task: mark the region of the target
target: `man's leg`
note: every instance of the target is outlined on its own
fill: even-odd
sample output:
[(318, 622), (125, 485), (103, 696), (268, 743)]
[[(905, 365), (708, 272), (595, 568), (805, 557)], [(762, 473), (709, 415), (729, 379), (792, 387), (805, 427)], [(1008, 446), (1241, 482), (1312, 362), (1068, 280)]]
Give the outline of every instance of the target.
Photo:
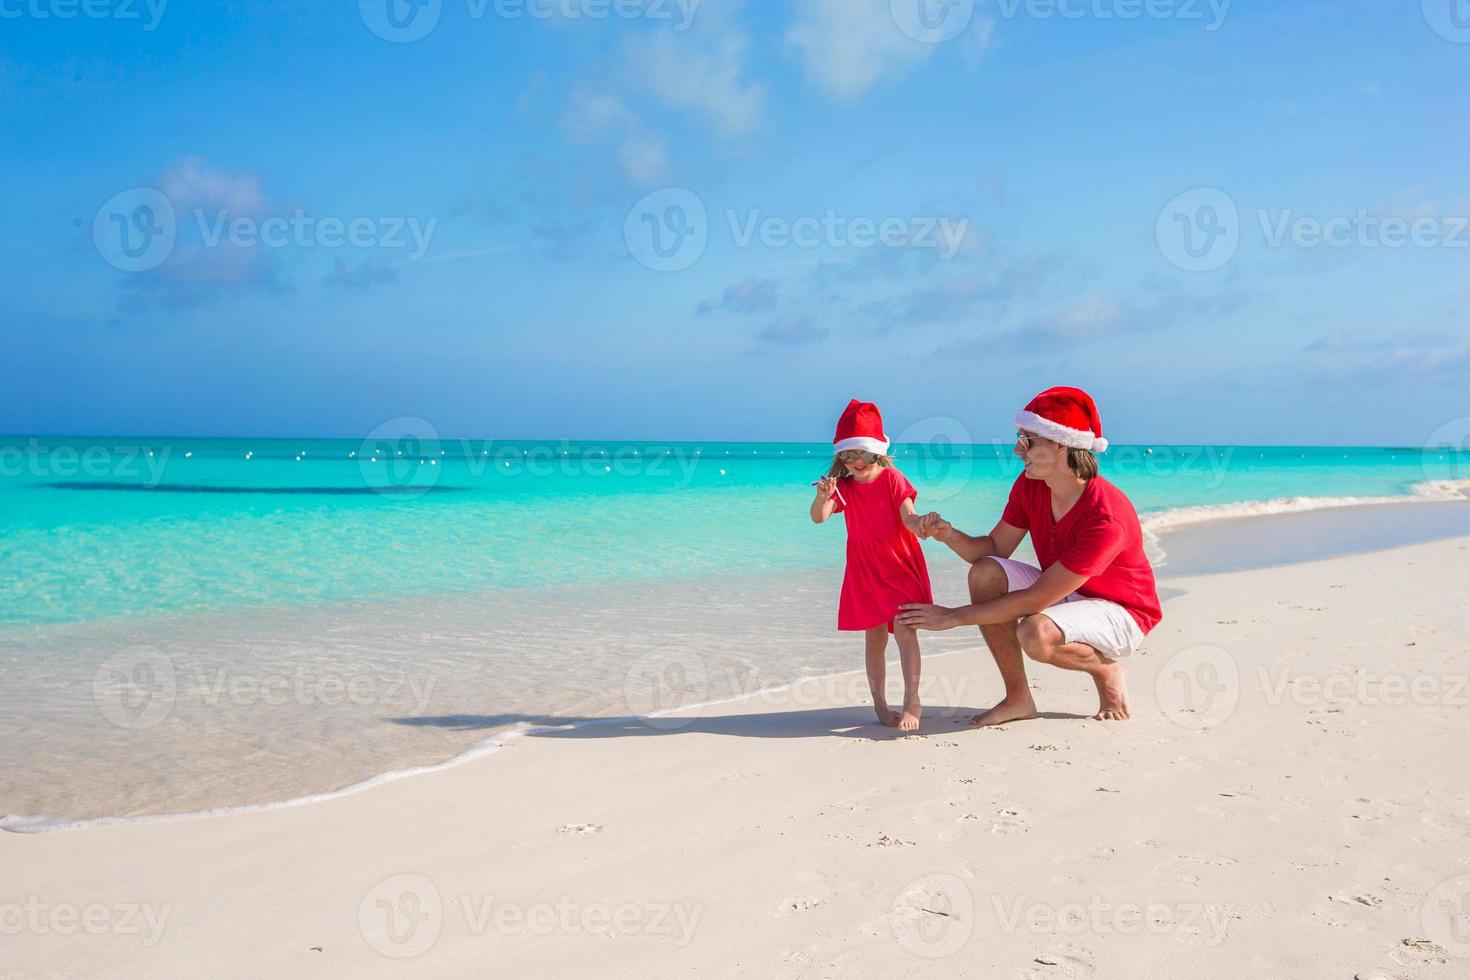
[(1015, 635), (1026, 655), (1039, 662), (1066, 669), (1088, 673), (1094, 681), (1098, 692), (1100, 705), (1094, 720), (1126, 720), (1130, 717), (1125, 668), (1115, 660), (1103, 656), (1096, 648), (1084, 643), (1066, 643), (1061, 630), (1051, 618), (1044, 614), (1035, 614), (1021, 621)]
[[(973, 717), (970, 724), (978, 726), (990, 726), (1036, 717), (1037, 709), (1029, 689), (1016, 622), (981, 626), (980, 630), (994, 658), (1003, 680), (1005, 691), (1003, 699), (990, 709)], [(988, 558), (983, 558), (971, 566), (969, 574), (969, 588), (972, 603), (979, 603), (1005, 595), (1009, 590), (1009, 582), (1005, 570), (999, 563)]]

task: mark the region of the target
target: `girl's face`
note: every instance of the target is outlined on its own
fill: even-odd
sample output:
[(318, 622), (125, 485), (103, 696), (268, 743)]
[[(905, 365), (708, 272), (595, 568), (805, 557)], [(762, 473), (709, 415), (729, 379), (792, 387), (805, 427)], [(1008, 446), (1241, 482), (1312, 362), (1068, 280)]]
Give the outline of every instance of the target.
[(839, 454), (838, 459), (852, 475), (859, 477), (866, 473), (876, 462), (876, 457), (868, 453), (855, 450), (849, 450)]

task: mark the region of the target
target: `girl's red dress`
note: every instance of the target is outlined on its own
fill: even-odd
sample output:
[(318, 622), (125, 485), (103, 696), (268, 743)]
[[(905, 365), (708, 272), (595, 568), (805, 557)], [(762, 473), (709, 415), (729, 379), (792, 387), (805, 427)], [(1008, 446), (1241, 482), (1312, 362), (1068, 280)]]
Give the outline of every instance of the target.
[(834, 511), (844, 515), (848, 533), (846, 570), (838, 612), (838, 630), (864, 630), (887, 623), (891, 633), (894, 619), (902, 603), (932, 603), (932, 592), (926, 563), (917, 537), (903, 525), (899, 514), (902, 501), (917, 498), (917, 491), (895, 467), (884, 467), (879, 476), (867, 484), (860, 483), (849, 476), (838, 479), (840, 498)]

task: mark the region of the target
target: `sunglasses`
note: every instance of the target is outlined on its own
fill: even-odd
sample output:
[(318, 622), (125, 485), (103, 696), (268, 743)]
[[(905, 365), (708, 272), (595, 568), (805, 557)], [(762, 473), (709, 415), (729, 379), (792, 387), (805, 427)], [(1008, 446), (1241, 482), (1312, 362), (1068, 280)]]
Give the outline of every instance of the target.
[(1025, 451), (1029, 451), (1041, 437), (1035, 435), (1024, 431), (1018, 431), (1017, 442)]
[(861, 461), (871, 464), (877, 460), (877, 455), (865, 451), (851, 450), (837, 453), (837, 458), (840, 462), (847, 463), (853, 463)]

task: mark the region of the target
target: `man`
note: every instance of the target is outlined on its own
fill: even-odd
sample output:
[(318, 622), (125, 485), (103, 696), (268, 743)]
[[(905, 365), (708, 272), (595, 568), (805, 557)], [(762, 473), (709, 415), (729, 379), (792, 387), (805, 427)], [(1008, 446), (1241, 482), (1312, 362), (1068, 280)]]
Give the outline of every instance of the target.
[[(971, 604), (956, 609), (915, 603), (902, 606), (897, 622), (920, 629), (945, 630), (967, 625), (979, 626), (1004, 680), (1005, 696), (997, 705), (971, 719), (973, 725), (988, 726), (1035, 717), (1037, 710), (1028, 685), (1022, 653), (1036, 661), (1090, 674), (1099, 694), (1098, 720), (1126, 720), (1130, 711), (1122, 659), (1132, 655), (1162, 617), (1153, 572), (1144, 552), (1142, 532), (1135, 510), (1125, 495), (1099, 474), (1094, 453), (1107, 449), (1096, 406), (1084, 390), (1057, 386), (1038, 395), (1014, 420), (1019, 432), (1015, 452), (1025, 463), (1024, 472), (1015, 482), (1001, 520), (989, 535), (976, 537), (960, 532), (934, 512), (924, 517), (923, 532), (943, 542), (968, 563)], [(1040, 568), (1010, 558), (1029, 532)]]

